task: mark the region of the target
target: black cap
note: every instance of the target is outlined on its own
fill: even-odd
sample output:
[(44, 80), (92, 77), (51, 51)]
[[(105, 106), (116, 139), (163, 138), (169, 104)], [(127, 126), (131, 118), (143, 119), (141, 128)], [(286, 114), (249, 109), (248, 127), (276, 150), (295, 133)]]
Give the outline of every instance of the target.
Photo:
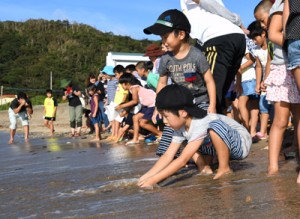
[(207, 115), (207, 111), (200, 108), (195, 104), (194, 103), (194, 97), (190, 90), (183, 86), (175, 84), (173, 84), (165, 87), (157, 94), (156, 101), (156, 107), (161, 110), (178, 110), (182, 109), (188, 112), (188, 114), (194, 117), (198, 118), (202, 118), (206, 116)]
[(168, 10), (162, 13), (158, 18), (154, 25), (151, 26), (144, 29), (144, 33), (146, 34), (165, 35), (165, 34), (173, 31), (174, 29), (183, 30), (189, 33), (190, 33), (191, 27), (191, 26), (186, 16), (180, 11), (176, 9), (171, 9), (173, 10)]

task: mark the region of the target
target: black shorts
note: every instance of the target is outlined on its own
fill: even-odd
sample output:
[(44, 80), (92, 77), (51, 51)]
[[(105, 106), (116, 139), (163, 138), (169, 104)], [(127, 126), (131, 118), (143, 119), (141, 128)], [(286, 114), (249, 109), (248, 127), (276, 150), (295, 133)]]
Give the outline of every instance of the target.
[(44, 117), (45, 120), (51, 121), (55, 121), (57, 119), (54, 117)]
[(210, 65), (211, 71), (213, 75), (215, 82), (216, 86), (217, 102), (217, 112), (220, 113), (226, 108), (225, 96), (231, 84), (234, 79), (237, 72), (240, 67), (242, 59), (245, 54), (246, 44), (245, 35), (237, 33), (235, 34), (230, 34), (214, 38), (207, 41), (202, 46), (197, 43), (196, 47), (202, 50), (206, 57)]

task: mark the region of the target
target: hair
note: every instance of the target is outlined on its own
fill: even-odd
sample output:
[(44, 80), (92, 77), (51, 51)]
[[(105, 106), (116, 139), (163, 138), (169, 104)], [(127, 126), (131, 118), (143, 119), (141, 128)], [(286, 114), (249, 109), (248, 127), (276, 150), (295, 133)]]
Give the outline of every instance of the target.
[(179, 117), (179, 113), (178, 110), (180, 109), (164, 109), (158, 108), (157, 111), (161, 114), (164, 112), (168, 112), (178, 117)]
[(114, 73), (124, 73), (125, 72), (125, 68), (121, 65), (116, 65), (113, 70)]
[(51, 93), (53, 93), (51, 89), (46, 89), (46, 94), (49, 93), (53, 94)]
[(262, 0), (254, 9), (254, 14), (260, 9), (261, 9), (265, 12), (269, 12), (273, 4), (270, 0)]
[(119, 83), (121, 84), (125, 84), (129, 83), (131, 85), (140, 85), (141, 87), (141, 82), (131, 74), (129, 73), (124, 73), (119, 79)]
[(92, 84), (88, 86), (87, 91), (89, 92), (90, 91), (94, 91), (95, 92), (97, 88), (96, 87), (94, 84)]
[(152, 71), (153, 67), (153, 65), (152, 61), (146, 61), (148, 62), (142, 61), (141, 61), (136, 64), (136, 68), (141, 69), (145, 69), (147, 71)]
[(267, 31), (263, 28), (260, 21), (253, 21), (248, 27), (249, 32), (248, 36), (250, 39), (254, 39), (255, 37), (260, 36), (264, 33), (267, 35)]
[(135, 65), (134, 64), (130, 64), (125, 67), (125, 71), (128, 72), (129, 71), (131, 73), (135, 71)]
[(19, 92), (17, 95), (17, 99), (19, 100), (20, 99), (27, 99), (27, 95), (23, 92)]
[(173, 31), (175, 36), (177, 37), (178, 36), (180, 31), (186, 32), (185, 33), (185, 38), (182, 40), (185, 42), (189, 42), (190, 40), (190, 35), (187, 31), (183, 30), (175, 29)]

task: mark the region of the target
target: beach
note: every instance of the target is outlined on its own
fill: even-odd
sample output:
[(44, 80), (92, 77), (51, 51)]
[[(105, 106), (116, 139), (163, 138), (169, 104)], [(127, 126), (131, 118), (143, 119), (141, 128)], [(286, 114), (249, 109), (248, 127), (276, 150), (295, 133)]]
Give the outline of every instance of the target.
[[(59, 105), (54, 137), (48, 137), (49, 131), (43, 125), (41, 106), (34, 107), (34, 113), (31, 121), (30, 136), (31, 140), (27, 145), (23, 141), (22, 129), (18, 128), (15, 145), (8, 145), (8, 119), (7, 112), (0, 112), (1, 123), (0, 136), (0, 218), (263, 218), (297, 218), (300, 213), (299, 197), (300, 187), (296, 184), (297, 172), (297, 163), (295, 158), (287, 159), (281, 154), (280, 159), (280, 173), (272, 177), (267, 177), (268, 149), (266, 140), (253, 144), (249, 156), (244, 160), (230, 162), (235, 174), (218, 180), (212, 180), (212, 176), (199, 175), (195, 166), (191, 164), (163, 182), (149, 190), (140, 189), (136, 185), (138, 178), (152, 166), (158, 158), (155, 154), (157, 145), (145, 145), (125, 146), (124, 143), (114, 144), (105, 140), (98, 142), (89, 142), (93, 136), (85, 134), (77, 138), (69, 137), (68, 113), (67, 105)], [(292, 141), (291, 132), (287, 132), (284, 143), (286, 148)]]

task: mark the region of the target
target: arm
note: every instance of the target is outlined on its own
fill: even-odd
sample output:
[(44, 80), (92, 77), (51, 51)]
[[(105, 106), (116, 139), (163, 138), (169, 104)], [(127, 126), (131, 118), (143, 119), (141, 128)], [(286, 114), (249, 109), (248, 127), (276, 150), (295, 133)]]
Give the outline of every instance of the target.
[(206, 85), (208, 93), (209, 98), (209, 102), (208, 113), (216, 113), (216, 87), (215, 82), (214, 80), (211, 72), (209, 68), (204, 74), (204, 78)]
[(151, 176), (143, 181), (139, 181), (139, 186), (142, 187), (148, 187), (153, 185), (165, 179), (175, 173), (181, 168), (185, 166), (186, 164), (192, 157), (197, 151), (203, 140), (204, 139), (196, 141), (195, 141), (188, 143), (188, 144), (184, 149), (179, 157), (168, 164), (163, 168), (155, 174)]
[(119, 105), (115, 108), (117, 111), (126, 107), (129, 107), (137, 105), (139, 102), (138, 95), (138, 91), (139, 87), (136, 87), (132, 88), (132, 100), (125, 103)]
[(273, 15), (271, 18), (269, 29), (269, 37), (270, 41), (271, 41), (276, 44), (282, 47), (284, 42), (283, 31), (282, 13), (278, 12), (274, 14)]
[(182, 144), (178, 143), (171, 142), (171, 143), (167, 150), (159, 159), (149, 171), (145, 173), (142, 177), (140, 177), (138, 184), (140, 186), (149, 178), (160, 172), (162, 170), (168, 165), (171, 163), (180, 147), (180, 145)]
[(256, 60), (256, 64), (255, 68), (256, 72), (256, 86), (255, 90), (257, 94), (260, 94), (260, 88), (262, 77), (262, 66), (260, 61), (257, 57)]
[(285, 0), (284, 2), (283, 17), (283, 31), (285, 36), (285, 34), (287, 21), (290, 13), (289, 6), (289, 0)]
[(81, 91), (73, 91), (73, 94), (77, 96), (81, 96)]
[(268, 56), (268, 57), (266, 65), (264, 79), (261, 84), (261, 89), (262, 91), (266, 91), (266, 84), (264, 82), (265, 79), (269, 76), (270, 72), (271, 57), (269, 53)]
[(98, 100), (98, 96), (94, 95), (93, 94), (93, 98), (95, 103), (95, 108), (94, 112), (92, 116), (93, 117), (95, 118), (97, 114), (99, 108), (98, 104), (99, 106)]
[[(157, 85), (156, 89), (156, 93), (160, 93), (158, 92), (167, 85), (168, 77), (167, 75), (160, 75)], [(152, 121), (155, 125), (157, 123), (156, 118), (158, 114), (158, 112), (156, 108), (155, 107), (154, 113), (153, 111)]]

